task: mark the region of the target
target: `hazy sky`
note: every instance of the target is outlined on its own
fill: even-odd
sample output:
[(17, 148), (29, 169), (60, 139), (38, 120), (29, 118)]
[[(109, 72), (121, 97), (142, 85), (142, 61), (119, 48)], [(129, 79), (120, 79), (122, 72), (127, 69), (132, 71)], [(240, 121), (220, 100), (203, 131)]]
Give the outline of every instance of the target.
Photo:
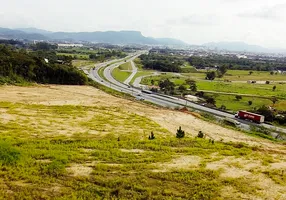
[(155, 37), (171, 37), (180, 39), (192, 44), (200, 44), (208, 42), (225, 41), (244, 41), (251, 44), (258, 44), (267, 47), (286, 47), (286, 0), (139, 0), (29, 0), (0, 0), (0, 27), (14, 28), (25, 27), (34, 27), (54, 31), (94, 31), (117, 30), (136, 30), (141, 31), (143, 35)]

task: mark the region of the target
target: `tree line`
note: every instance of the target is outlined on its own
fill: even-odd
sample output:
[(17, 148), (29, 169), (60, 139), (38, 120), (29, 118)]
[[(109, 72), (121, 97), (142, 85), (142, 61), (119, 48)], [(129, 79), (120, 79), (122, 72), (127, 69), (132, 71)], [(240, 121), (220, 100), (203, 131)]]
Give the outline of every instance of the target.
[(185, 61), (181, 59), (174, 56), (169, 56), (154, 54), (152, 54), (154, 53), (146, 55), (144, 54), (139, 57), (141, 60), (144, 67), (144, 68), (148, 69), (152, 69), (161, 71), (166, 72), (180, 72), (182, 71), (181, 67), (184, 63)]
[(265, 71), (282, 70), (286, 70), (286, 62), (279, 60), (267, 61), (269, 60), (253, 60), (240, 58), (224, 56), (212, 56), (202, 57), (192, 56), (187, 59), (188, 62), (193, 66), (200, 69), (201, 68), (211, 67), (222, 66), (226, 67), (231, 70), (250, 70)]
[[(75, 68), (71, 64), (71, 60), (67, 57), (58, 57), (54, 51), (50, 51), (50, 48), (43, 50), (29, 53), (24, 49), (17, 49), (10, 46), (4, 45), (0, 45), (0, 78), (2, 79), (2, 83), (6, 81), (10, 83), (21, 82), (21, 81), (41, 83), (42, 84), (61, 84), (78, 85), (82, 85), (87, 84), (88, 79), (82, 72)], [(59, 59), (64, 59), (62, 60), (59, 63)]]

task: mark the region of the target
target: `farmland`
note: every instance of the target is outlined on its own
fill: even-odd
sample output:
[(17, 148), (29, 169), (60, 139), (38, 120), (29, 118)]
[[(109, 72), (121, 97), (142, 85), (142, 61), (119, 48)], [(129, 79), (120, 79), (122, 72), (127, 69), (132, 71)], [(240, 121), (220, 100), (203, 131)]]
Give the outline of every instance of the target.
[[(285, 175), (281, 170), (286, 170), (286, 151), (285, 144), (250, 136), (238, 131), (222, 127), (202, 120), (190, 114), (148, 106), (131, 101), (114, 97), (91, 87), (46, 85), (34, 87), (22, 87), (8, 86), (0, 87), (0, 107), (1, 113), (0, 132), (0, 161), (1, 165), (0, 184), (0, 197), (4, 199), (10, 198), (19, 199), (27, 198), (36, 199), (156, 199), (176, 198), (187, 199), (264, 199), (285, 199), (286, 195)], [(178, 140), (174, 135), (179, 125), (186, 131), (186, 137)], [(215, 140), (211, 144), (208, 139), (195, 138), (199, 129)], [(147, 140), (151, 131), (155, 133), (156, 140)]]
[[(286, 86), (283, 82), (277, 83), (269, 82), (271, 83), (266, 85), (264, 81), (262, 85), (258, 83), (254, 84), (246, 83), (246, 81), (238, 81), (226, 82), (221, 79), (217, 79), (214, 81), (210, 81), (204, 80), (205, 74), (203, 73), (197, 73), (181, 74), (181, 75), (170, 73), (166, 73), (158, 76), (153, 76), (144, 78), (141, 83), (147, 85), (152, 85), (151, 81), (153, 80), (155, 85), (158, 85), (160, 80), (168, 79), (173, 82), (176, 86), (183, 85), (188, 86), (185, 81), (187, 79), (192, 79), (196, 81), (197, 89), (199, 91), (203, 91), (207, 94), (211, 94), (211, 96), (215, 98), (218, 107), (225, 105), (227, 109), (234, 111), (244, 109), (250, 110), (249, 109), (257, 108), (263, 105), (272, 105), (273, 104), (271, 100), (274, 96), (280, 99), (276, 105), (275, 103), (275, 108), (282, 110), (286, 110), (285, 104), (286, 102), (286, 92)], [(261, 79), (257, 74), (256, 79), (252, 76), (253, 80), (261, 80), (266, 78), (270, 81), (272, 76), (279, 76), (283, 77), (285, 75), (272, 75), (260, 72), (265, 75)], [(240, 95), (243, 97), (241, 101), (236, 100), (236, 95)], [(249, 100), (253, 102), (253, 105), (249, 106), (248, 104)], [(273, 86), (277, 86), (275, 90), (273, 90)], [(247, 73), (242, 71), (240, 74)]]

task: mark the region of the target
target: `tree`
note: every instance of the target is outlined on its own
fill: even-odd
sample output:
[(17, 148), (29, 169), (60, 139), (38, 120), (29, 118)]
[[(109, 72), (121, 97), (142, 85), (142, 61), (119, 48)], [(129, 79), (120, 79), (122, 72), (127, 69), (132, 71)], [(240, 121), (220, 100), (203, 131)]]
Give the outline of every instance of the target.
[(209, 72), (207, 72), (206, 75), (206, 80), (214, 80), (216, 77), (216, 73), (213, 71)]
[(210, 104), (215, 105), (216, 102), (214, 98), (212, 97), (208, 97), (206, 100), (207, 103)]
[(274, 72), (272, 71), (271, 70), (270, 75), (274, 75)]
[(170, 94), (174, 93), (175, 85), (175, 84), (168, 79), (161, 81), (159, 83), (160, 90), (164, 91), (165, 94), (171, 93)]
[(240, 95), (236, 95), (236, 97), (235, 97), (237, 101), (241, 100), (242, 98), (242, 96)]
[(219, 77), (221, 77), (222, 78), (226, 73), (228, 69), (229, 68), (225, 65), (223, 65), (219, 67), (218, 70)]
[(277, 90), (276, 89), (276, 85), (274, 86), (273, 87), (273, 91)]
[(204, 138), (204, 133), (201, 131), (200, 130), (197, 137), (200, 138)]
[(186, 91), (186, 87), (184, 85), (180, 85), (179, 88), (178, 88), (181, 93), (182, 93)]
[(254, 103), (252, 101), (248, 101), (248, 105), (250, 106)]
[(222, 110), (226, 110), (226, 106), (225, 105), (221, 105), (220, 109)]
[(278, 100), (277, 97), (272, 97), (271, 100), (273, 104), (273, 107)]
[(264, 83), (269, 84), (270, 84), (270, 81), (267, 81)]
[(149, 140), (154, 140), (155, 138), (153, 131), (152, 130), (150, 137), (149, 135)]
[(249, 75), (252, 75), (253, 73), (253, 71), (251, 71), (250, 70)]
[(275, 116), (274, 112), (264, 105), (263, 106), (259, 108), (256, 112), (258, 114), (265, 116), (265, 120), (268, 121), (272, 122), (274, 120)]
[(196, 92), (197, 90), (197, 88), (196, 81), (189, 79), (187, 79), (186, 82), (190, 87), (190, 89), (191, 91)]
[(155, 82), (152, 78), (151, 82), (152, 86), (153, 86)]
[(178, 138), (184, 138), (185, 136), (185, 132), (181, 129), (181, 125), (177, 131), (176, 136)]

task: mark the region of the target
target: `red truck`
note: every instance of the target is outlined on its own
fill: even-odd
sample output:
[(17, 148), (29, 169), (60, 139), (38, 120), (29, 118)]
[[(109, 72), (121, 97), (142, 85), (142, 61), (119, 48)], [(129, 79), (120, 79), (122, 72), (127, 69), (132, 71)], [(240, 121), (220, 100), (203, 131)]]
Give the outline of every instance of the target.
[(245, 111), (238, 111), (236, 115), (235, 113), (235, 117), (241, 119), (245, 119), (258, 123), (263, 123), (265, 119), (265, 117), (261, 115)]

